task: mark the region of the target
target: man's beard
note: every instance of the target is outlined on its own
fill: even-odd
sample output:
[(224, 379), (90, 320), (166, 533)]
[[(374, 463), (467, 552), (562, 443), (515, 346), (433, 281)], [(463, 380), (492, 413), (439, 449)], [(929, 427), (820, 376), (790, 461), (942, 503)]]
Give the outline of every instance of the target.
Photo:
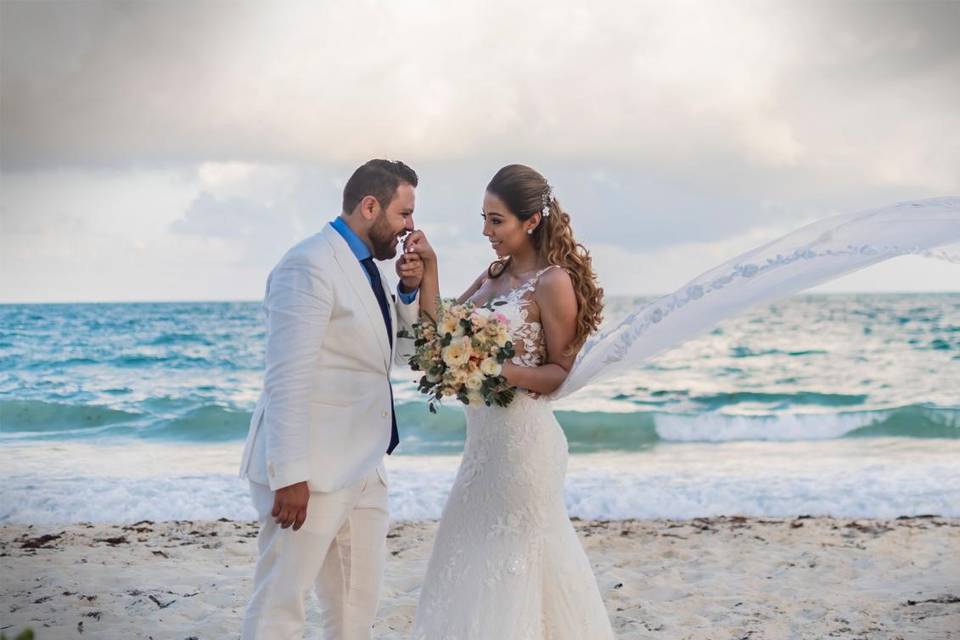
[(379, 260), (384, 260), (391, 259), (396, 256), (397, 250), (397, 235), (390, 227), (387, 221), (385, 213), (381, 212), (370, 229), (369, 236), (373, 250), (373, 257)]

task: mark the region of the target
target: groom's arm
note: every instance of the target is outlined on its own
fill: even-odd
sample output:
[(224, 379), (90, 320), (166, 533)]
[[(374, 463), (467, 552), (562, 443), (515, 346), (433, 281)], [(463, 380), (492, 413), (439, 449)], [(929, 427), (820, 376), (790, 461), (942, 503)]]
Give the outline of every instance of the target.
[(265, 300), (268, 316), (265, 385), (269, 402), (265, 418), (266, 452), (270, 488), (274, 490), (307, 480), (309, 476), (309, 403), (314, 370), (331, 314), (333, 296), (326, 276), (318, 266), (302, 260), (279, 266), (271, 276)]
[(413, 326), (419, 319), (419, 288), (415, 289), (405, 298), (403, 294), (402, 284), (397, 286), (400, 294), (396, 307), (398, 323), (394, 363), (398, 365), (406, 365), (416, 351)]
[(409, 291), (405, 291), (402, 283), (398, 283), (397, 287), (398, 297), (404, 304), (411, 304), (416, 300), (419, 289), (418, 286)]
[(417, 254), (407, 252), (405, 243), (405, 252), (395, 263), (397, 274), (400, 279), (397, 286), (397, 295), (396, 313), (397, 317), (396, 346), (394, 358), (394, 364), (403, 365), (407, 364), (416, 351), (413, 325), (419, 321), (419, 314), (420, 286), (423, 275), (423, 263)]

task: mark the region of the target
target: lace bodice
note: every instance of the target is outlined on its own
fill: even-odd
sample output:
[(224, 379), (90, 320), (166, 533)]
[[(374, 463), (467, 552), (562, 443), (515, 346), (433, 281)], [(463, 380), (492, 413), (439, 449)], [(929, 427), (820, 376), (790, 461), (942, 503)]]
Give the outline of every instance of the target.
[(541, 275), (557, 265), (548, 265), (522, 284), (506, 293), (491, 298), (488, 302), (481, 305), (474, 294), (469, 300), (477, 304), (501, 313), (509, 319), (511, 338), (514, 345), (515, 355), (510, 361), (519, 366), (534, 367), (542, 365), (546, 357), (546, 346), (541, 323), (537, 320), (530, 321), (531, 307), (535, 305), (534, 296), (535, 289)]

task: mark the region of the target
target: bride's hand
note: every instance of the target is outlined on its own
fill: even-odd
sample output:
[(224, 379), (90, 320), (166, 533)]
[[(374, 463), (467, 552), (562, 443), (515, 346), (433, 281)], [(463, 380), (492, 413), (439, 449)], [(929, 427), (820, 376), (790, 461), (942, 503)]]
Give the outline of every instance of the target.
[(401, 283), (403, 291), (409, 292), (420, 287), (424, 272), (424, 267), (423, 262), (419, 255), (411, 252), (412, 253), (404, 253), (396, 262), (396, 271)]
[(536, 392), (524, 387), (522, 380), (525, 373), (529, 372), (531, 368), (515, 365), (512, 361), (508, 360), (502, 363), (500, 375), (504, 377), (508, 385), (515, 388), (518, 392), (522, 391), (534, 398), (538, 398), (542, 396), (541, 392)]
[(515, 379), (515, 373), (520, 368), (508, 359), (501, 364), (501, 371), (500, 375), (504, 377), (509, 385), (515, 387), (517, 386)]
[(423, 262), (425, 266), (431, 266), (436, 264), (437, 256), (422, 230), (415, 230), (408, 235), (404, 241), (404, 253), (415, 253)]

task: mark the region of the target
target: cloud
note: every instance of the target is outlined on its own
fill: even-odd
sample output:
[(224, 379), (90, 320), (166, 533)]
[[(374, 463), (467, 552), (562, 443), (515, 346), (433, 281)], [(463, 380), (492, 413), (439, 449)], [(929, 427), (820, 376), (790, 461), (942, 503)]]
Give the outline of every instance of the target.
[(200, 190), (180, 217), (169, 225), (169, 232), (175, 235), (230, 239), (245, 249), (239, 261), (246, 265), (266, 266), (274, 264), (292, 244), (319, 230), (322, 222), (338, 214), (336, 205), (342, 191), (342, 176), (328, 170), (290, 166), (274, 166), (243, 163), (205, 163), (197, 168)]
[(590, 8), (571, 2), (492, 3), (475, 1), (437, 7), (429, 2), (391, 3), (4, 3), (2, 165), (7, 170), (64, 165), (108, 165), (220, 162), (353, 164), (369, 156), (388, 155), (424, 162), (507, 155), (624, 165), (643, 170), (662, 168), (718, 181), (761, 178), (768, 169), (810, 172), (848, 183), (907, 184), (945, 190), (957, 188), (958, 145), (945, 143), (943, 133), (957, 128), (958, 44), (948, 33), (959, 11), (955, 3), (696, 3), (614, 2)]
[[(473, 279), (491, 257), (480, 236), (479, 207), (484, 186), (500, 165), (527, 162), (546, 174), (613, 291), (658, 292), (708, 258), (726, 258), (737, 243), (829, 214), (960, 191), (960, 82), (960, 40), (954, 36), (960, 4), (947, 2), (608, 2), (588, 6), (566, 1), (432, 3), (175, 1), (159, 3), (69, 2), (0, 2), (0, 257), (7, 297), (115, 299), (258, 297), (268, 269), (290, 245), (319, 228), (339, 211), (340, 191), (353, 168), (370, 157), (400, 157), (421, 174), (416, 220), (455, 261), (444, 281), (451, 291)], [(643, 279), (624, 280), (615, 269), (629, 263)], [(863, 287), (900, 281), (889, 275), (865, 277)], [(916, 282), (948, 282), (937, 275)]]

